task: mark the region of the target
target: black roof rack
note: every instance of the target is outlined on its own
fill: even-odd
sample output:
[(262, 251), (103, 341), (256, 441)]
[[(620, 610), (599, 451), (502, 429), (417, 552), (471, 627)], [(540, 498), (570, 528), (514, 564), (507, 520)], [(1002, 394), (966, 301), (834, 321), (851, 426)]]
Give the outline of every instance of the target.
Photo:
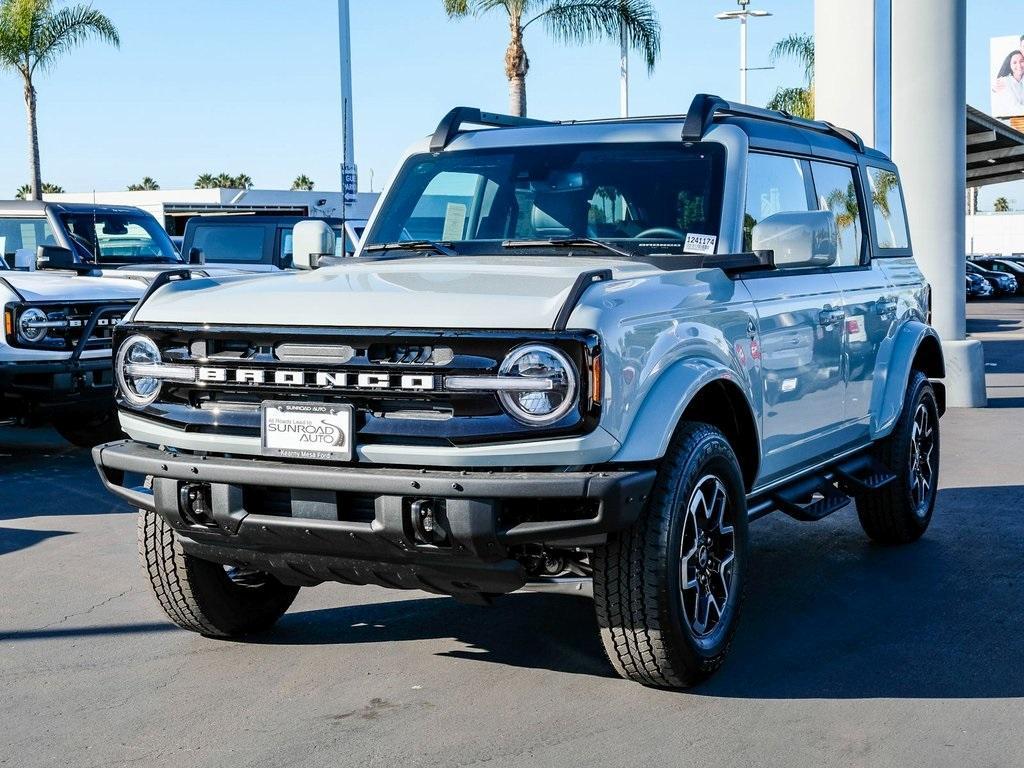
[(856, 133), (824, 121), (809, 120), (780, 111), (769, 110), (725, 100), (718, 96), (707, 94), (698, 94), (694, 98), (687, 113), (681, 137), (687, 141), (700, 141), (710, 128), (717, 114), (722, 114), (755, 119), (790, 125), (837, 136), (861, 152), (865, 149), (864, 143)]
[(547, 125), (554, 124), (549, 121), (484, 112), (479, 109), (470, 107), (455, 107), (440, 122), (430, 141), (430, 152), (439, 152), (445, 149), (448, 145), (458, 134), (464, 124), (468, 124), (492, 127), (518, 127), (534, 125)]

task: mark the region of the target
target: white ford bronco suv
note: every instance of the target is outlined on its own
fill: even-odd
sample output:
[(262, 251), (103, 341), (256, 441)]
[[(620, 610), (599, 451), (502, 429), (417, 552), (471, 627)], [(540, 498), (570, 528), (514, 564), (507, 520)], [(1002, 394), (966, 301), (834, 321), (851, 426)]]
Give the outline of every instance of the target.
[[(114, 328), (144, 293), (147, 285), (138, 279), (89, 276), (67, 261), (68, 269), (57, 269), (48, 260), (59, 249), (52, 224), (42, 213), (43, 204), (0, 203), (0, 311), (4, 320), (0, 335), (0, 424), (29, 424), (51, 422), (60, 434), (74, 444), (89, 447), (120, 435), (114, 405), (111, 348)], [(8, 259), (13, 264), (41, 261), (46, 268), (36, 271), (20, 271), (8, 268)]]
[[(207, 636), (236, 636), (268, 628), (285, 612), (300, 587), (328, 581), (426, 590), (480, 603), (530, 584), (591, 580), (598, 623), (611, 664), (622, 676), (659, 688), (692, 686), (720, 666), (736, 627), (748, 569), (748, 522), (775, 510), (811, 522), (854, 502), (866, 535), (888, 545), (913, 541), (927, 529), (935, 503), (944, 372), (939, 340), (928, 322), (930, 291), (913, 259), (897, 167), (840, 128), (699, 95), (684, 116), (552, 123), (456, 109), (405, 160), (374, 211), (357, 257), (340, 266), (260, 277), (198, 278), (187, 271), (164, 274), (116, 333), (116, 374), (122, 427), (132, 439), (93, 449), (106, 487), (138, 507), (142, 563), (161, 606), (173, 622)], [(334, 245), (315, 222), (296, 231), (296, 261), (309, 268)]]

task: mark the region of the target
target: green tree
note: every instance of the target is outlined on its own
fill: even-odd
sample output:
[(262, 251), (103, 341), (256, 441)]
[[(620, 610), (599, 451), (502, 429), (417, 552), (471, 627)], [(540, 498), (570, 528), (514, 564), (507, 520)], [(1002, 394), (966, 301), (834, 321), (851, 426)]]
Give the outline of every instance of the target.
[[(18, 189), (15, 196), (18, 200), (41, 199), (32, 197), (33, 188), (32, 184), (25, 184)], [(61, 186), (49, 183), (43, 183), (41, 186), (41, 193), (51, 193), (56, 194), (65, 192), (65, 189)]]
[(814, 74), (815, 46), (813, 34), (792, 34), (777, 42), (771, 50), (769, 58), (773, 64), (783, 59), (794, 60), (804, 68), (805, 85), (801, 87), (778, 88), (767, 104), (768, 109), (781, 110), (800, 117), (813, 119), (815, 110), (814, 97)]
[(119, 47), (120, 41), (118, 31), (109, 18), (89, 5), (81, 4), (55, 9), (53, 0), (0, 0), (0, 69), (10, 69), (18, 72), (22, 77), (29, 136), (29, 158), (32, 181), (31, 199), (39, 200), (43, 191), (41, 176), (37, 115), (37, 93), (34, 83), (35, 75), (52, 67), (63, 54), (93, 38)]
[(314, 188), (314, 181), (305, 174), (301, 174), (296, 177), (291, 186), (291, 190), (296, 191), (312, 191)]
[(127, 188), (128, 191), (152, 191), (160, 189), (160, 185), (152, 178), (146, 175), (139, 183), (129, 185)]
[(1010, 204), (1007, 198), (1002, 196), (995, 199), (993, 209), (997, 213), (1006, 213), (1010, 211)]
[(217, 177), (209, 173), (204, 173), (198, 176), (194, 184), (194, 189), (206, 189), (215, 188), (218, 186), (217, 181)]
[(524, 33), (534, 22), (540, 22), (554, 39), (562, 43), (587, 44), (603, 39), (618, 40), (621, 30), (625, 30), (630, 46), (641, 53), (648, 67), (652, 71), (660, 51), (660, 26), (651, 0), (443, 0), (444, 10), (450, 18), (477, 16), (498, 9), (507, 15), (511, 39), (505, 51), (505, 73), (509, 83), (510, 113), (521, 117), (527, 115), (526, 78), (530, 64), (524, 44)]

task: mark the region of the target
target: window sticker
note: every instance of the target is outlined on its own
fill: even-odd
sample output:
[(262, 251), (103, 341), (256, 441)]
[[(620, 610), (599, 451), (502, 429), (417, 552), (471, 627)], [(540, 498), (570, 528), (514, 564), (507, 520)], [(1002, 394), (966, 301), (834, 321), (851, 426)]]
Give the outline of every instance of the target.
[(684, 248), (685, 252), (709, 255), (714, 254), (717, 243), (717, 236), (691, 233), (687, 233), (685, 241)]
[(462, 240), (463, 236), (467, 210), (466, 205), (457, 203), (448, 203), (446, 209), (443, 231), (441, 241), (447, 241)]

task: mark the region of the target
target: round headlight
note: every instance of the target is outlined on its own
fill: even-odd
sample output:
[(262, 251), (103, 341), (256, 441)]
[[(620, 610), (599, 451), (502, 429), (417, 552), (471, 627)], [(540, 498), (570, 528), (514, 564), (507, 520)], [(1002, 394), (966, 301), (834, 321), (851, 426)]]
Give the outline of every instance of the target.
[(522, 423), (535, 426), (550, 424), (564, 417), (576, 404), (578, 389), (576, 371), (571, 361), (558, 349), (545, 345), (526, 345), (513, 350), (502, 363), (499, 373), (503, 377), (516, 377), (524, 379), (524, 390), (508, 389), (499, 392), (499, 399), (508, 413)]
[[(115, 371), (121, 393), (127, 402), (136, 407), (144, 407), (155, 401), (161, 389), (160, 379), (140, 375), (136, 366), (155, 365), (161, 363), (161, 355), (158, 347), (152, 339), (143, 335), (135, 335), (126, 340), (119, 349), (115, 363)], [(129, 367), (133, 367), (133, 372), (129, 374)]]
[(41, 341), (46, 337), (48, 330), (46, 327), (32, 327), (33, 324), (40, 323), (45, 323), (48, 319), (46, 313), (35, 307), (27, 309), (21, 313), (18, 322), (18, 335), (21, 341), (29, 343), (37, 343)]

